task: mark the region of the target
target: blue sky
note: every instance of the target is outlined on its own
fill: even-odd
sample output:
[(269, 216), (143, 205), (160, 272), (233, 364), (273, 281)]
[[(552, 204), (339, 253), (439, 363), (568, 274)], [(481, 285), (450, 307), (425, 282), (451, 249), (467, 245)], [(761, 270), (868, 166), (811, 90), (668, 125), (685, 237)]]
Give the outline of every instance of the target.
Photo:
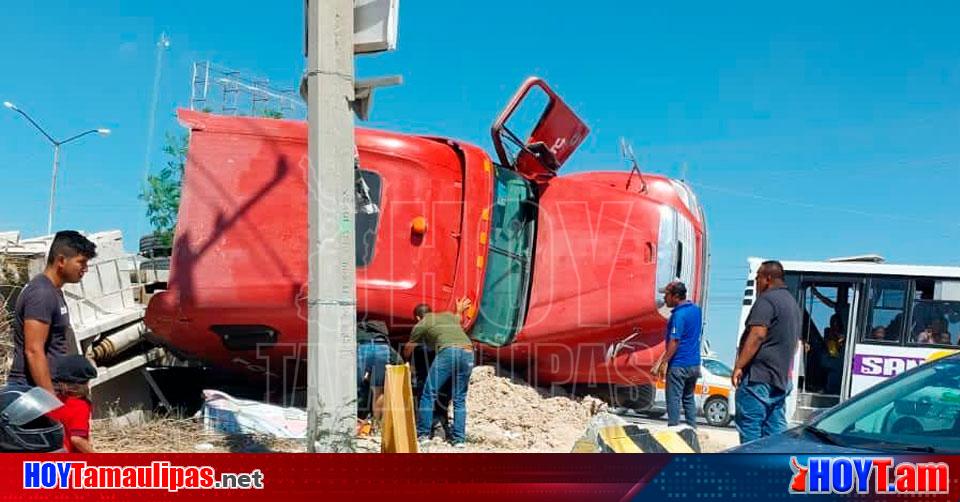
[[(631, 140), (646, 169), (679, 177), (682, 165), (706, 208), (712, 237), (713, 281), (708, 333), (716, 350), (731, 359), (748, 256), (813, 259), (870, 252), (884, 254), (891, 262), (960, 265), (960, 43), (955, 26), (960, 4), (934, 1), (910, 6), (881, 2), (729, 3), (597, 2), (553, 1), (432, 2), (404, 0), (401, 7), (400, 48), (394, 53), (358, 58), (359, 77), (403, 74), (405, 85), (378, 93), (370, 126), (462, 138), (490, 149), (489, 124), (520, 81), (530, 74), (545, 76), (590, 125), (593, 133), (565, 170), (623, 168), (616, 146), (620, 135)], [(270, 78), (274, 83), (294, 86), (303, 68), (301, 2), (187, 1), (51, 0), (46, 2), (7, 2), (3, 7), (4, 30), (0, 35), (0, 99), (14, 101), (59, 137), (93, 127), (110, 127), (110, 138), (89, 137), (64, 148), (55, 226), (88, 229), (122, 228), (129, 241), (148, 230), (137, 196), (144, 163), (157, 37), (165, 30), (172, 41), (162, 68), (153, 164), (159, 164), (163, 132), (177, 130), (172, 110), (189, 103), (191, 62), (206, 59)], [(32, 236), (45, 229), (52, 151), (21, 117), (0, 109), (0, 229), (18, 229)]]

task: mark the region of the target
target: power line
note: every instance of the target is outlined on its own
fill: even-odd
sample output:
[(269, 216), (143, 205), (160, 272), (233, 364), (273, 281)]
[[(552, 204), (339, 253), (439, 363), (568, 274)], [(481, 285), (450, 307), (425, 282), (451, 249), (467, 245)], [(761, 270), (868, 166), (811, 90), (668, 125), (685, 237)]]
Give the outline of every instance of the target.
[(914, 223), (935, 224), (945, 227), (952, 227), (960, 229), (960, 223), (945, 224), (926, 218), (918, 218), (889, 214), (871, 212), (850, 208), (817, 204), (794, 200), (766, 196), (750, 192), (700, 183), (689, 183), (699, 188), (756, 200), (817, 210), (841, 212), (861, 216)]

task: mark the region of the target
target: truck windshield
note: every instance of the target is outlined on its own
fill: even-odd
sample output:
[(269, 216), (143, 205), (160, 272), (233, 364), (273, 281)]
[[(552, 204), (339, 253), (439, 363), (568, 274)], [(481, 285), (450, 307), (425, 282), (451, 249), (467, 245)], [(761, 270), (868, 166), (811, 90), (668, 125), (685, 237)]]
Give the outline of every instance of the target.
[(532, 184), (514, 171), (497, 166), (493, 207), (491, 211), (491, 223), (486, 270), (478, 317), (472, 332), (474, 339), (493, 346), (501, 346), (511, 342), (522, 325), (528, 299), (537, 218), (536, 197)]

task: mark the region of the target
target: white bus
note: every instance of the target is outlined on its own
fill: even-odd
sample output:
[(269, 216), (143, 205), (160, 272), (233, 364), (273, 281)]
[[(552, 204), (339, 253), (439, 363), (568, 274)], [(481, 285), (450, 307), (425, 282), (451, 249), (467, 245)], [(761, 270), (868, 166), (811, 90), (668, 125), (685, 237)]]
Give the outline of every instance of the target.
[[(883, 263), (882, 257), (871, 255), (822, 261), (783, 261), (787, 286), (795, 296), (804, 316), (800, 343), (791, 371), (794, 389), (787, 401), (787, 419), (798, 424), (820, 409), (831, 407), (886, 379), (926, 362), (957, 352), (960, 347), (960, 267), (897, 265)], [(755, 275), (763, 259), (751, 257), (740, 321), (741, 338), (750, 309), (756, 299)]]

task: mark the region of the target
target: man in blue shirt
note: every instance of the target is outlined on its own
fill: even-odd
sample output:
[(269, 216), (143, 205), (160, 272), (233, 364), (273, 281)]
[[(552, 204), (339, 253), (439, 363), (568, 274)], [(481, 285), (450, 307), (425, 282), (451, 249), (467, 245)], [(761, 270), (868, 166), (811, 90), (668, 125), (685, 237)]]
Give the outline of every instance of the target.
[(702, 316), (701, 309), (695, 304), (687, 300), (687, 290), (685, 284), (679, 281), (673, 281), (662, 289), (664, 302), (673, 310), (668, 322), (665, 340), (666, 348), (661, 360), (655, 366), (654, 371), (660, 379), (666, 378), (666, 401), (669, 426), (679, 425), (680, 407), (682, 401), (686, 423), (695, 429), (697, 424), (697, 408), (694, 395), (697, 382), (700, 377)]

